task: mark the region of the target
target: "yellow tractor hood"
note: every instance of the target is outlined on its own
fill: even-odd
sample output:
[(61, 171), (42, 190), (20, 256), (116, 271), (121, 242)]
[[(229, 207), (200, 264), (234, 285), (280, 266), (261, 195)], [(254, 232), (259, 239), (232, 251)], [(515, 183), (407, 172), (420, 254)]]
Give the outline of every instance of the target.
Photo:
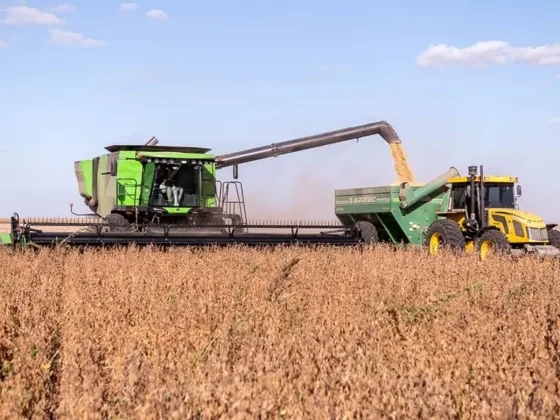
[(541, 227), (546, 225), (543, 218), (533, 213), (525, 211), (510, 209), (489, 209), (491, 213), (496, 215), (511, 216), (520, 219), (519, 221), (533, 227)]

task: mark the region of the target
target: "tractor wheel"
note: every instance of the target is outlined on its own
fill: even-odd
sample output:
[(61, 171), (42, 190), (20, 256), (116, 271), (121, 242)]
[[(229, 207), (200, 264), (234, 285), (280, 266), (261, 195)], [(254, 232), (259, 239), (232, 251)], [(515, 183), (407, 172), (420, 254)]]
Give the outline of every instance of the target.
[(552, 229), (548, 230), (548, 238), (551, 246), (556, 247), (554, 248), (560, 249), (560, 231), (559, 231), (555, 229)]
[(379, 242), (378, 232), (375, 226), (370, 222), (364, 221), (360, 221), (356, 223), (356, 228), (359, 236), (365, 243), (370, 244), (375, 244)]
[(105, 222), (109, 225), (108, 230), (110, 232), (128, 232), (133, 230), (133, 226), (125, 219), (123, 215), (115, 213), (111, 213), (105, 218)]
[(455, 252), (458, 251), (462, 252), (465, 248), (465, 239), (459, 225), (454, 221), (446, 219), (440, 219), (433, 222), (427, 230), (425, 244), (428, 248), (431, 255), (438, 255), (440, 249), (444, 248), (448, 248)]
[(500, 231), (495, 229), (492, 229), (485, 232), (479, 237), (476, 240), (476, 249), (479, 251), (481, 260), (485, 260), (489, 255), (497, 253), (506, 253), (506, 254), (511, 252), (511, 245), (508, 241), (506, 236)]

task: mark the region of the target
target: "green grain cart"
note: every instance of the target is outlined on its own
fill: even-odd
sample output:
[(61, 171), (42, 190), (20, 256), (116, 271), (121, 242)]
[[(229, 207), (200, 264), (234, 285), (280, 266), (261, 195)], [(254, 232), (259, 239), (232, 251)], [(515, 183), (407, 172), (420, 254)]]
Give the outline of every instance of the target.
[(446, 186), (449, 178), (457, 174), (457, 170), (453, 167), (424, 186), (397, 185), (335, 190), (335, 215), (346, 226), (355, 224), (359, 225), (364, 240), (371, 243), (380, 242), (403, 243), (418, 245), (424, 243), (424, 234), (428, 227), (436, 220), (439, 209), (446, 206), (449, 198)]

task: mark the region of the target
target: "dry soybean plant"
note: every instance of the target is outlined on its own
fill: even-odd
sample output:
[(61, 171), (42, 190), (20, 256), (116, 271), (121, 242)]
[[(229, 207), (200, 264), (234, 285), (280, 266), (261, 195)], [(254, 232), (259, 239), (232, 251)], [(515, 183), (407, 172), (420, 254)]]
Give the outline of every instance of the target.
[(359, 415), (376, 418), (549, 418), (560, 416), (559, 302), (560, 269), (559, 262), (497, 257), (481, 262), (473, 256), (444, 255), (430, 258), (424, 252), (380, 247), (368, 250), (315, 248), (167, 250), (133, 248), (79, 252), (65, 249), (13, 253), (0, 250), (0, 417), (5, 418), (173, 418), (226, 417), (347, 418)]

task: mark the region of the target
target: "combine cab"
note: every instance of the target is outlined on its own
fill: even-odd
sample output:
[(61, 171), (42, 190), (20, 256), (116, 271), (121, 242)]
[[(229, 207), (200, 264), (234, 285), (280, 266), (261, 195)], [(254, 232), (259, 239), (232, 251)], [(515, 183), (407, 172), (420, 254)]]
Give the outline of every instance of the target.
[[(238, 183), (220, 183), (216, 181), (216, 158), (205, 148), (145, 145), (131, 146), (116, 145), (105, 148), (109, 153), (90, 160), (75, 161), (75, 171), (78, 181), (79, 193), (90, 210), (109, 224), (113, 230), (127, 231), (137, 227), (160, 222), (189, 225), (236, 223), (245, 222), (245, 210), (243, 192)], [(232, 199), (231, 192), (236, 193)]]

